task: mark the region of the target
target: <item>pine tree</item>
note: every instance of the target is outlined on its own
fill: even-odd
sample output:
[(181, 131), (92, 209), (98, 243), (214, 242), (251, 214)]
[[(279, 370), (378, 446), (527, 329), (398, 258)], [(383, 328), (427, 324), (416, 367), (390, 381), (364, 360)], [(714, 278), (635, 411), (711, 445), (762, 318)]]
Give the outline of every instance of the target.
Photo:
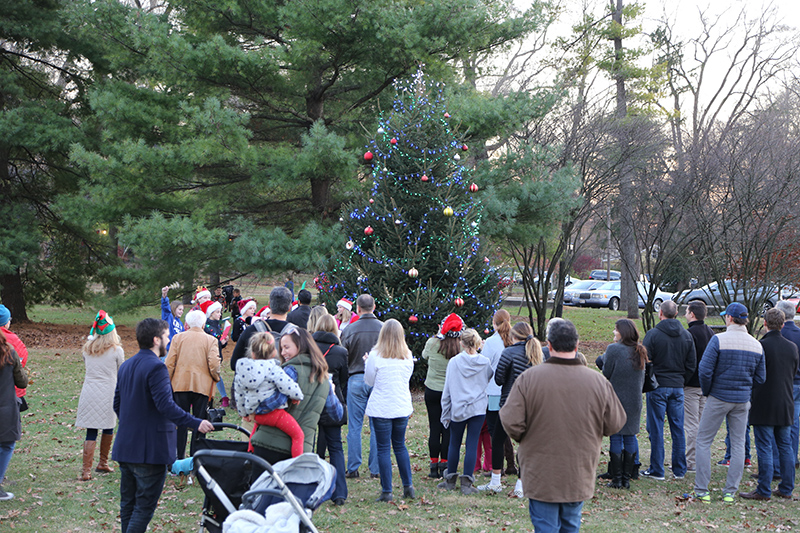
[(459, 161), (468, 154), (468, 147), (450, 127), (450, 116), (446, 111), (442, 85), (428, 82), (420, 69), (409, 81), (395, 83), (396, 95), (391, 113), (380, 118), (376, 137), (364, 155), (374, 181), (367, 201), (346, 205), (341, 218), (348, 239), (345, 251), (332, 258), (327, 268), (316, 279), (323, 301), (333, 306), (342, 297), (353, 299), (362, 293), (370, 293), (376, 300), (376, 315), (383, 320), (394, 318), (400, 321), (409, 333), (407, 339), (414, 355), (419, 356), (426, 340), (438, 331), (440, 323), (452, 312), (459, 314), (468, 326), (484, 334), (491, 325), (491, 318), (500, 298), (499, 279), (484, 255), (479, 238), (482, 205), (473, 197), (479, 186), (470, 181), (468, 170)]

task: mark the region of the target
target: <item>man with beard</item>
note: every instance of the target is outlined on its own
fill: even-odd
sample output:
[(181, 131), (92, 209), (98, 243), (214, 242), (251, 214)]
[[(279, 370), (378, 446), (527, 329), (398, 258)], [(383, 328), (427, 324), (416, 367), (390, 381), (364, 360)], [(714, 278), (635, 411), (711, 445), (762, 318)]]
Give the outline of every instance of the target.
[(123, 533), (144, 533), (154, 513), (163, 488), (167, 466), (176, 461), (176, 426), (186, 426), (203, 433), (213, 430), (213, 425), (208, 421), (193, 417), (174, 402), (168, 369), (159, 358), (166, 356), (166, 347), (169, 342), (168, 324), (162, 320), (149, 318), (137, 323), (136, 336), (140, 351), (122, 364), (119, 370), (114, 400), (114, 409), (119, 419), (119, 427), (111, 458), (119, 463), (121, 472), (120, 489), (120, 508), (121, 528)]

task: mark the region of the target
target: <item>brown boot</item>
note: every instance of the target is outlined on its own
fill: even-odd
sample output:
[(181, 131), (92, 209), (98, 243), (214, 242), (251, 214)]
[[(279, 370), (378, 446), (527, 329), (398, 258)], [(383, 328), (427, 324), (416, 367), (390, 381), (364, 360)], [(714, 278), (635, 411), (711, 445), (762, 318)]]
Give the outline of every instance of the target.
[(81, 476), (78, 478), (84, 482), (92, 479), (91, 471), (96, 445), (96, 441), (90, 441), (88, 440), (84, 442), (83, 449), (83, 463)]
[(106, 472), (110, 473), (115, 470), (109, 465), (108, 460), (111, 449), (113, 438), (113, 434), (102, 434), (100, 446), (100, 457), (98, 465), (95, 470), (98, 472)]

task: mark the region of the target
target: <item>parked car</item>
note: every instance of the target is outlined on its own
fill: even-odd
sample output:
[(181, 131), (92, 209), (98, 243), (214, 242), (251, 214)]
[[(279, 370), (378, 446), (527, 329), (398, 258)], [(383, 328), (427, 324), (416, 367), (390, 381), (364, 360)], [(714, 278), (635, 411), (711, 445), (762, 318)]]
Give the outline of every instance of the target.
[[(713, 306), (719, 308), (725, 308), (725, 302), (722, 296), (722, 292), (718, 282), (713, 282), (688, 291), (682, 291), (674, 293), (670, 298), (679, 304), (689, 303), (693, 301), (702, 301), (708, 306)], [(731, 301), (745, 304), (743, 291), (737, 287), (733, 280), (726, 280), (723, 282), (726, 291)], [(764, 304), (762, 312), (774, 307), (777, 302), (780, 298), (779, 292), (772, 288)], [(756, 289), (759, 298), (765, 296), (766, 288), (762, 286)]]
[(596, 280), (600, 280), (611, 281), (620, 280), (622, 274), (618, 271), (613, 270), (609, 271), (605, 269), (596, 269), (591, 271), (588, 279)]
[(583, 305), (591, 296), (591, 291), (608, 282), (597, 280), (582, 280), (573, 283), (565, 289), (563, 301), (564, 305)]
[[(620, 302), (621, 281), (609, 281), (589, 292), (588, 297), (582, 305), (593, 307), (607, 307), (612, 310), (619, 310)], [(637, 282), (638, 304), (639, 308), (644, 308), (647, 296), (651, 286), (649, 282)], [(671, 298), (671, 294), (656, 288), (655, 298), (653, 302), (653, 308), (657, 313), (660, 309), (662, 302)]]

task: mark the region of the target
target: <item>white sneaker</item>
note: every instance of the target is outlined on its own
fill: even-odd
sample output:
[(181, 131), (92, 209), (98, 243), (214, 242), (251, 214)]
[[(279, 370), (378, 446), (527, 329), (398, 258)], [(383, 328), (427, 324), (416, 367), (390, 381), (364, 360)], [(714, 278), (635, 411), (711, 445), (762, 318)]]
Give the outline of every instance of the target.
[(500, 493), (503, 489), (502, 485), (493, 485), (490, 483), (480, 485), (476, 487), (478, 491), (485, 492)]
[(522, 490), (520, 489), (515, 489), (513, 492), (512, 497), (517, 498), (524, 498), (524, 495)]
[(0, 489), (0, 501), (5, 501), (10, 500), (14, 498), (14, 494), (13, 493), (5, 492), (4, 490)]

